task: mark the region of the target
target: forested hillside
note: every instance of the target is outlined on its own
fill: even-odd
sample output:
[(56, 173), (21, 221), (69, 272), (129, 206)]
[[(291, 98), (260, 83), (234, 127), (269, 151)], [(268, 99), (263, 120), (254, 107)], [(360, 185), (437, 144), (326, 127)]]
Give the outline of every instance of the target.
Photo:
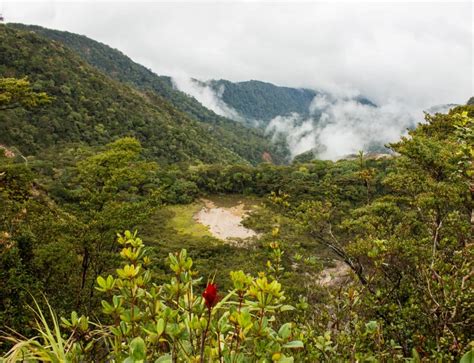
[(254, 80), (250, 81), (234, 83), (226, 80), (214, 80), (207, 83), (217, 92), (221, 95), (223, 101), (237, 111), (244, 117), (251, 120), (262, 120), (267, 122), (279, 115), (288, 115), (294, 112), (304, 115), (309, 113), (309, 107), (317, 92), (309, 89), (301, 89), (285, 87), (279, 87), (269, 83)]
[[(213, 80), (205, 83), (214, 89), (220, 96), (225, 103), (234, 109), (246, 119), (264, 121), (264, 125), (277, 116), (287, 116), (293, 113), (298, 113), (304, 117), (309, 115), (310, 111), (310, 106), (315, 96), (327, 94), (323, 91), (318, 91), (301, 88), (294, 88), (277, 86), (269, 83), (254, 80), (236, 83), (225, 80)], [(376, 106), (371, 101), (363, 97), (357, 97), (356, 100), (362, 104)]]
[(274, 145), (264, 136), (262, 131), (250, 128), (220, 116), (206, 108), (193, 98), (174, 88), (169, 77), (157, 75), (145, 67), (133, 61), (121, 52), (106, 45), (86, 37), (68, 32), (48, 29), (42, 27), (19, 24), (8, 24), (9, 27), (34, 32), (60, 43), (71, 49), (85, 61), (108, 76), (123, 83), (127, 84), (146, 92), (151, 92), (168, 101), (178, 110), (183, 112), (190, 118), (208, 124), (204, 127), (210, 134), (224, 146), (230, 149), (243, 158), (253, 163), (261, 162), (263, 153), (268, 153), (272, 156), (272, 160), (277, 163), (285, 162), (288, 155), (285, 145)]
[[(74, 361), (146, 359), (165, 362), (199, 360), (206, 355), (212, 361), (233, 357), (242, 361), (258, 357), (280, 362), (292, 361), (411, 360), (417, 361), (452, 360), (469, 354), (473, 326), (472, 281), (472, 197), (473, 106), (455, 109), (448, 115), (428, 116), (427, 122), (392, 147), (400, 156), (381, 160), (368, 159), (362, 154), (354, 160), (304, 162), (288, 166), (203, 165), (179, 167), (147, 161), (139, 141), (124, 137), (102, 148), (77, 147), (60, 154), (43, 154), (26, 162), (7, 148), (0, 159), (0, 196), (1, 200), (0, 243), (0, 320), (28, 337), (33, 334), (31, 304), (41, 317), (36, 328), (45, 333), (46, 341), (26, 340), (20, 335), (9, 333), (2, 347), (9, 363), (25, 357), (42, 361), (48, 357)], [(260, 234), (256, 239), (232, 244), (194, 231), (196, 222), (191, 215), (183, 228), (183, 215), (196, 208), (197, 198), (214, 196), (262, 198), (259, 207), (243, 222)], [(2, 114), (12, 105), (40, 114), (49, 107), (41, 92), (2, 101)], [(346, 266), (346, 276), (327, 285), (318, 276), (341, 263)], [(135, 233), (115, 234), (139, 228), (143, 241)], [(181, 202), (183, 207), (166, 207)]]
[(0, 143), (16, 147), (25, 154), (33, 154), (46, 147), (77, 142), (83, 142), (90, 145), (101, 145), (121, 136), (135, 136), (142, 141), (149, 155), (163, 162), (190, 161), (217, 162), (245, 162), (245, 160), (210, 136), (209, 130), (178, 111), (157, 95), (143, 93), (110, 79), (84, 62), (71, 51), (58, 43), (53, 43), (32, 33), (0, 26), (0, 52), (1, 64), (0, 73), (5, 77), (28, 77), (34, 90), (41, 89), (53, 98), (51, 105), (40, 112), (31, 112), (21, 109), (10, 110), (2, 114)]

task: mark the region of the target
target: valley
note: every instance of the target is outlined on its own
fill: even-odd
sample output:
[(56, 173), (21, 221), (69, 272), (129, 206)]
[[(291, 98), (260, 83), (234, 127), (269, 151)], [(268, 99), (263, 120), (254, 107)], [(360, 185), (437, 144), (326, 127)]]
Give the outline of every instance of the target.
[(0, 282), (0, 363), (23, 361), (85, 362), (89, 361), (138, 362), (406, 362), (455, 361), (472, 354), (473, 308), (473, 146), (474, 106), (471, 101), (417, 120), (396, 104), (378, 105), (362, 95), (338, 98), (322, 90), (282, 87), (263, 81), (191, 80), (198, 91), (210, 88), (219, 101), (215, 110), (167, 76), (160, 76), (107, 45), (78, 34), (35, 26), (0, 23)]

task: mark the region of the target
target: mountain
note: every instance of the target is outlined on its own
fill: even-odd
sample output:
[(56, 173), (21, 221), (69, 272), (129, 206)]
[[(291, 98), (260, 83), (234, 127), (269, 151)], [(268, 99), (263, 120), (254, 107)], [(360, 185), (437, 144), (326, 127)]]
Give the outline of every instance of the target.
[(34, 89), (44, 91), (55, 99), (52, 104), (34, 112), (22, 109), (3, 111), (0, 120), (0, 143), (16, 146), (24, 153), (33, 154), (43, 148), (77, 142), (81, 142), (91, 145), (101, 145), (119, 137), (130, 135), (139, 139), (150, 156), (164, 163), (187, 162), (226, 163), (247, 162), (220, 141), (212, 136), (211, 125), (205, 125), (191, 119), (156, 94), (143, 92), (113, 80), (86, 63), (72, 51), (59, 43), (43, 38), (34, 33), (21, 31), (8, 26), (0, 25), (0, 76), (5, 77), (28, 77)]
[(225, 80), (213, 80), (206, 83), (215, 90), (226, 104), (234, 109), (246, 119), (256, 120), (260, 120), (266, 123), (275, 117), (281, 115), (287, 115), (295, 112), (301, 114), (307, 114), (312, 101), (318, 92), (312, 90), (277, 86), (270, 83), (253, 80), (235, 83)]
[(242, 158), (254, 164), (262, 161), (262, 155), (271, 155), (273, 162), (282, 163), (286, 160), (288, 153), (284, 145), (275, 145), (264, 135), (263, 131), (247, 127), (232, 120), (220, 116), (205, 107), (194, 98), (176, 89), (170, 77), (157, 75), (145, 67), (135, 62), (118, 50), (84, 36), (64, 31), (52, 30), (37, 26), (20, 24), (7, 24), (11, 28), (32, 31), (42, 36), (58, 42), (72, 50), (86, 62), (111, 78), (146, 92), (152, 92), (168, 102), (176, 109), (186, 114), (188, 118), (204, 123), (204, 128), (219, 143), (237, 154)]
[[(222, 101), (227, 105), (239, 113), (245, 119), (252, 120), (263, 121), (262, 125), (267, 125), (272, 119), (278, 116), (286, 116), (296, 113), (304, 117), (310, 115), (310, 106), (316, 96), (320, 95), (330, 96), (327, 92), (319, 91), (303, 88), (295, 88), (279, 86), (270, 83), (254, 80), (239, 82), (231, 82), (227, 80), (213, 80), (205, 82), (201, 82), (201, 85), (211, 87)], [(361, 104), (375, 106), (371, 101), (363, 97), (354, 98)]]

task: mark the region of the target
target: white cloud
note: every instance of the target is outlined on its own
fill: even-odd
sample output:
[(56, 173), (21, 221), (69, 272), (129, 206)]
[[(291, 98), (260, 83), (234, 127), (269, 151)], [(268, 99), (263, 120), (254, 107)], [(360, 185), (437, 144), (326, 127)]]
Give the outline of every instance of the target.
[(360, 150), (367, 150), (375, 145), (380, 146), (398, 140), (401, 135), (405, 133), (407, 128), (414, 126), (414, 118), (412, 112), (401, 104), (394, 102), (375, 107), (359, 103), (353, 100), (338, 99), (333, 103), (328, 103), (321, 108), (322, 113), (321, 120), (316, 131), (318, 143), (323, 146), (318, 156), (323, 159), (336, 159), (346, 155), (356, 153)]
[(223, 85), (219, 91), (220, 92), (215, 92), (213, 88), (203, 83), (199, 83), (186, 76), (174, 76), (172, 79), (174, 86), (181, 91), (193, 97), (203, 105), (217, 114), (238, 121), (243, 121), (243, 119), (236, 110), (226, 104), (222, 99), (222, 95), (224, 91)]
[(312, 150), (317, 154), (318, 158), (336, 160), (347, 155), (356, 153), (361, 150), (367, 151), (375, 146), (380, 148), (385, 144), (398, 140), (400, 136), (405, 133), (407, 128), (414, 126), (414, 118), (412, 112), (402, 105), (395, 103), (390, 103), (377, 107), (362, 104), (352, 99), (342, 98), (334, 98), (318, 95), (314, 99), (310, 108), (314, 116), (304, 120), (299, 114), (294, 114), (289, 117), (275, 117), (267, 127), (267, 132), (275, 138), (284, 136), (291, 151), (292, 158), (301, 153)]
[[(136, 61), (158, 73), (172, 76), (176, 86), (219, 114), (238, 120), (243, 119), (236, 111), (224, 103), (219, 95), (208, 86), (190, 81), (192, 77), (203, 80), (220, 78), (235, 81), (256, 79), (294, 87), (304, 87), (328, 91), (333, 97), (316, 97), (310, 108), (311, 117), (305, 120), (298, 114), (272, 119), (266, 132), (286, 138), (293, 157), (308, 150), (317, 150), (320, 158), (336, 159), (369, 147), (397, 140), (415, 121), (422, 121), (422, 110), (448, 103), (464, 103), (473, 93), (473, 42), (472, 16), (473, 6), (471, 2), (368, 2), (296, 2), (292, 3), (246, 2), (230, 3), (174, 2), (123, 2), (5, 1), (1, 10), (7, 21), (39, 25), (86, 35), (119, 49)], [(376, 108), (350, 100), (361, 94), (381, 106)]]
[(271, 120), (266, 129), (266, 133), (271, 134), (274, 142), (281, 136), (285, 138), (291, 154), (291, 159), (304, 152), (315, 149), (317, 145), (315, 124), (312, 119), (303, 120), (298, 113), (294, 113), (289, 116), (278, 116)]

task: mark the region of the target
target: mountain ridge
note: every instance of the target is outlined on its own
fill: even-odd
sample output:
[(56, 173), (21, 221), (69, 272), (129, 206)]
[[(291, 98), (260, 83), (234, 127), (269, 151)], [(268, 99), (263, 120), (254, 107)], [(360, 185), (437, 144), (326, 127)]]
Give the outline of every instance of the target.
[(8, 26), (0, 25), (0, 74), (4, 77), (20, 78), (28, 76), (34, 90), (44, 91), (54, 98), (52, 105), (33, 112), (23, 109), (9, 110), (2, 113), (0, 125), (0, 143), (18, 147), (23, 153), (31, 155), (47, 147), (61, 147), (73, 142), (82, 142), (91, 146), (103, 145), (117, 138), (125, 136), (134, 136), (142, 142), (149, 156), (163, 163), (185, 162), (228, 163), (246, 163), (247, 161), (211, 137), (209, 128), (189, 118), (156, 94), (147, 94), (111, 79), (86, 63), (71, 50), (57, 43), (30, 32), (21, 31)]
[(208, 131), (225, 146), (245, 159), (255, 164), (262, 161), (262, 154), (271, 153), (273, 162), (280, 163), (285, 162), (288, 153), (283, 145), (274, 145), (262, 131), (247, 127), (218, 115), (205, 107), (194, 98), (174, 88), (171, 77), (158, 75), (146, 67), (135, 62), (121, 51), (85, 36), (69, 32), (50, 29), (38, 26), (13, 23), (8, 23), (9, 27), (33, 32), (47, 38), (58, 42), (71, 49), (85, 61), (108, 76), (116, 80), (147, 92), (152, 91), (169, 102), (178, 110), (184, 113), (189, 117), (206, 125)]

